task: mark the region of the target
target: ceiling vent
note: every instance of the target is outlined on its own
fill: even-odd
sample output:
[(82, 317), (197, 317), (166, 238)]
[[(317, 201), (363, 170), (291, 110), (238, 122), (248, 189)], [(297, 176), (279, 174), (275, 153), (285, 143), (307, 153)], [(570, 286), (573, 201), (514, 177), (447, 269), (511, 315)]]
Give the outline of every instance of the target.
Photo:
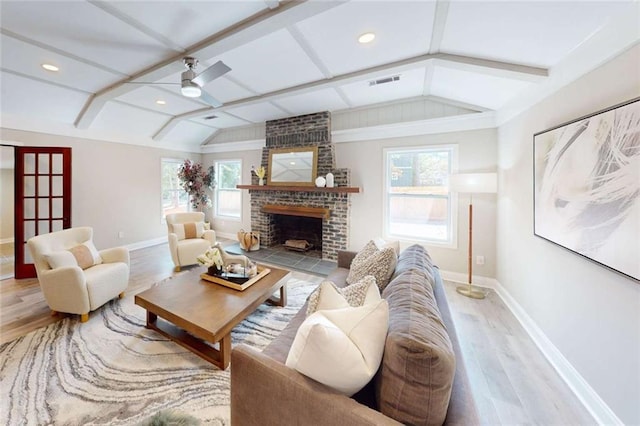
[(211, 116), (206, 116), (202, 118), (205, 120), (211, 120), (216, 118), (219, 116), (213, 115), (209, 115)]
[(400, 75), (394, 75), (396, 76), (387, 77), (375, 80), (373, 80), (369, 81), (369, 86), (374, 86), (382, 84), (390, 83), (395, 82), (400, 80)]

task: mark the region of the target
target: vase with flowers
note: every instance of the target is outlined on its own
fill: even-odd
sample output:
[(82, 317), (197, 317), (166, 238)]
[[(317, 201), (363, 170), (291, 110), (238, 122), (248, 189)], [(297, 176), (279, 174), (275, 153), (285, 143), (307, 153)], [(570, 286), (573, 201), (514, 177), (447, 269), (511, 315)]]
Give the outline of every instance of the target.
[(211, 207), (212, 203), (210, 198), (206, 191), (207, 189), (212, 190), (215, 184), (214, 170), (212, 166), (205, 170), (202, 164), (186, 159), (178, 170), (178, 177), (185, 192), (189, 194), (192, 207), (196, 210), (201, 207)]
[(207, 274), (213, 276), (218, 276), (222, 274), (224, 262), (223, 261), (222, 256), (218, 247), (210, 247), (201, 255), (196, 258), (197, 262), (207, 267), (208, 269)]
[(261, 166), (256, 169), (253, 165), (252, 167), (252, 171), (259, 179), (259, 184), (260, 186), (264, 185), (264, 178), (266, 174), (266, 169), (262, 166)]

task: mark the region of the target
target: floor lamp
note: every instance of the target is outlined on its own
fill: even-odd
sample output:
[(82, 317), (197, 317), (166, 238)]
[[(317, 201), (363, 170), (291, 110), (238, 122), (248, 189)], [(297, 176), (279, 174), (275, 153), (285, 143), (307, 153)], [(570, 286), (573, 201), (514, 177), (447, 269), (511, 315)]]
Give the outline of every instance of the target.
[(473, 206), (472, 199), (474, 193), (497, 193), (497, 173), (471, 173), (469, 174), (455, 174), (450, 176), (450, 190), (454, 192), (470, 194), (468, 210), (469, 208), (468, 247), (468, 286), (461, 286), (457, 287), (457, 292), (471, 298), (481, 299), (485, 298), (485, 293), (479, 290), (472, 289), (472, 242), (473, 220)]

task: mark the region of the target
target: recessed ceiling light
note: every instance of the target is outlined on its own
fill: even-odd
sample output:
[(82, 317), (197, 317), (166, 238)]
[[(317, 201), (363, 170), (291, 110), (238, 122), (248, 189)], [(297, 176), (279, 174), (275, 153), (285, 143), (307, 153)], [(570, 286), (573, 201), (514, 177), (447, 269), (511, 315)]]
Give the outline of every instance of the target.
[(371, 32), (370, 32), (360, 35), (358, 38), (359, 43), (364, 44), (368, 43), (374, 40), (375, 38), (375, 34)]
[(156, 100), (156, 104), (161, 105), (166, 105), (166, 101), (162, 100)]
[(59, 69), (57, 66), (51, 64), (45, 63), (41, 65), (45, 70), (50, 71), (56, 72), (60, 70)]

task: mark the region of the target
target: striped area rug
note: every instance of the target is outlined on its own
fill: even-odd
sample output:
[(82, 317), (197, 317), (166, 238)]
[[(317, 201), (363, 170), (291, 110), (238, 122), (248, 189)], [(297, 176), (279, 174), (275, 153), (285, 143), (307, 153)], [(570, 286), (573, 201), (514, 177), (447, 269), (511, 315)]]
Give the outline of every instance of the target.
[[(229, 425), (230, 381), (230, 369), (222, 371), (151, 330), (145, 329), (145, 310), (134, 304), (132, 294), (121, 300), (114, 300), (91, 314), (89, 322), (81, 324), (77, 317), (68, 318), (0, 346), (0, 425), (126, 425), (139, 424), (160, 410), (170, 409), (195, 416), (204, 425)], [(243, 343), (261, 350), (279, 333), (298, 310), (321, 279), (310, 275), (294, 273), (288, 281), (288, 307), (282, 308), (264, 304), (232, 331), (232, 345)]]

